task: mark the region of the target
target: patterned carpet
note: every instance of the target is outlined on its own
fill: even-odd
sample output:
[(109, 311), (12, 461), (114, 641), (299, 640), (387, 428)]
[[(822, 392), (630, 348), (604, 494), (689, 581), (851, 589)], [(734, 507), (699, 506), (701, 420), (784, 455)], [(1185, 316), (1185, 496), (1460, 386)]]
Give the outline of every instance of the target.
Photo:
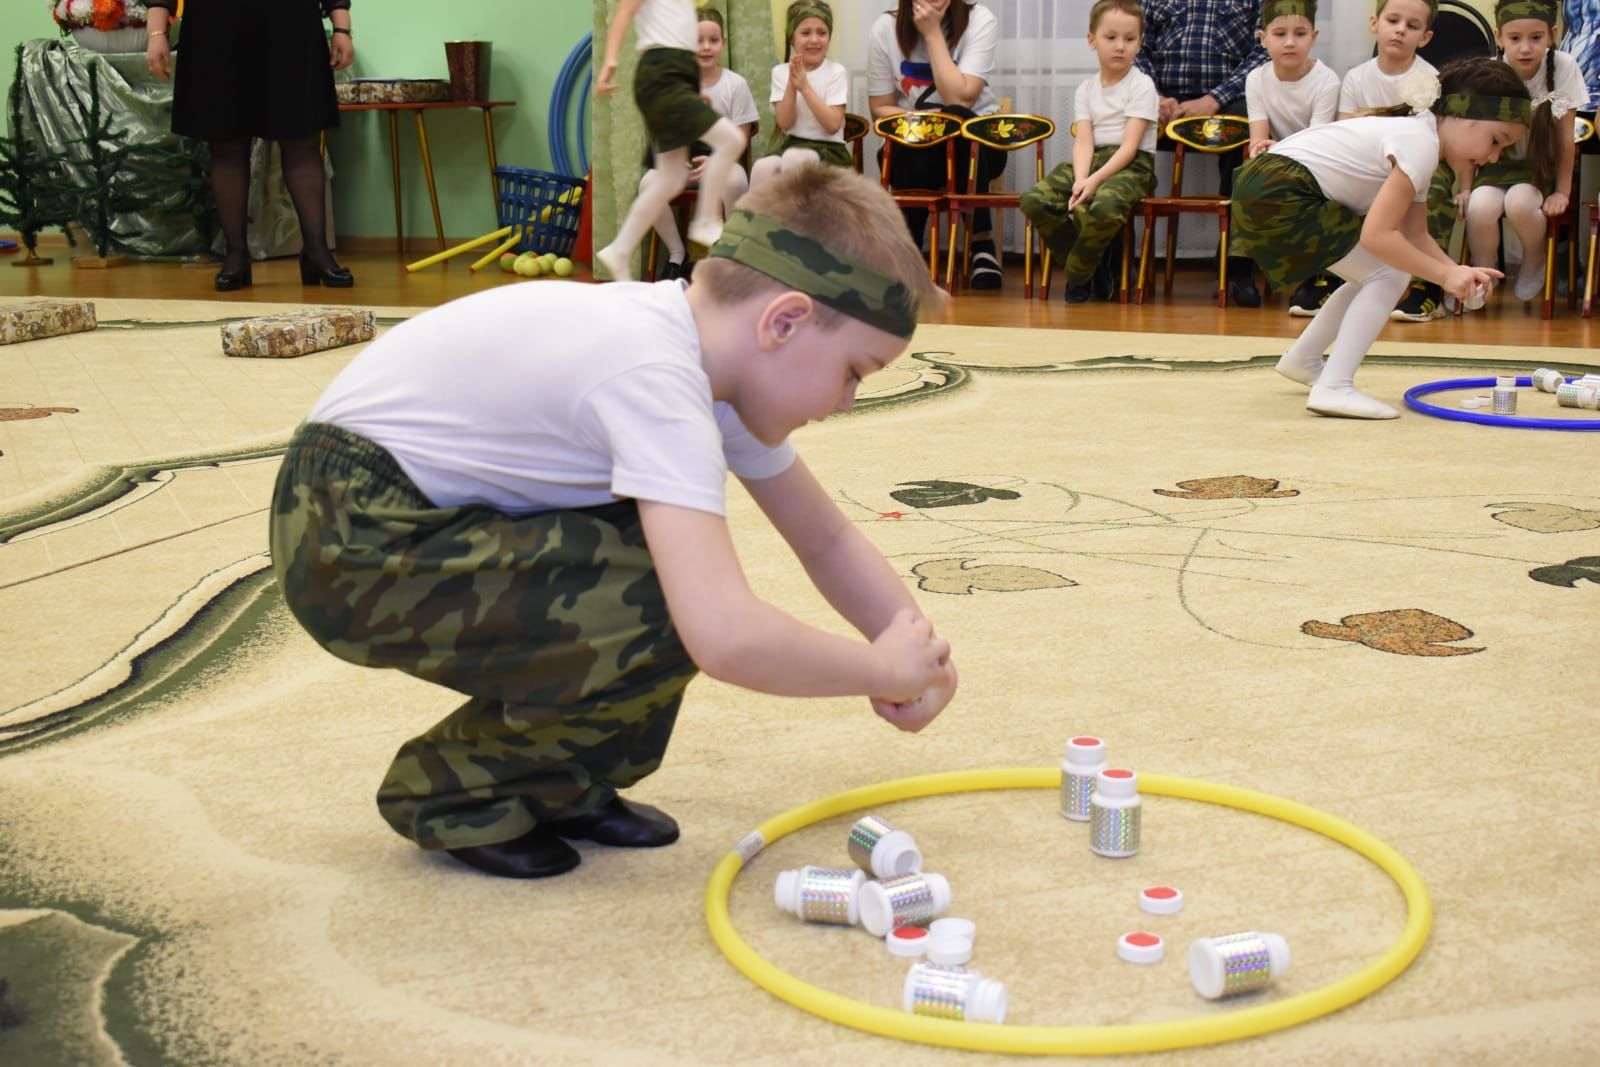
[[(291, 360), (229, 360), (218, 345), (219, 304), (100, 301), (98, 331), (0, 348), (0, 624), (7, 656), (0, 710), (0, 1064), (971, 1063), (1003, 1058), (902, 1044), (828, 1023), (771, 998), (727, 964), (707, 935), (700, 908), (711, 866), (752, 827), (789, 807), (848, 788), (933, 771), (1055, 764), (1068, 736), (1093, 731), (1125, 766), (1257, 788), (1325, 809), (1381, 836), (1418, 867), (1437, 908), (1432, 940), (1412, 968), (1370, 999), (1320, 1021), (1234, 1045), (1138, 1058), (1167, 1063), (1578, 1063), (1600, 1046), (1600, 917), (1586, 902), (1600, 863), (1593, 785), (1600, 744), (1593, 680), (1600, 601), (1600, 500), (1592, 435), (1479, 427), (1408, 414), (1388, 424), (1314, 418), (1302, 410), (1304, 392), (1271, 372), (1281, 344), (1259, 339), (925, 326), (903, 360), (870, 381), (858, 410), (796, 435), (807, 461), (901, 571), (954, 649), (964, 684), (955, 704), (924, 735), (897, 735), (858, 701), (772, 699), (696, 680), (663, 769), (632, 792), (678, 816), (685, 835), (673, 848), (637, 855), (585, 845), (580, 870), (544, 884), (500, 882), (415, 850), (378, 820), (371, 796), (393, 750), (458, 702), (423, 682), (348, 666), (319, 651), (285, 614), (266, 567), (264, 510), (283, 441), (353, 348)], [(1255, 816), (1163, 797), (1146, 800), (1143, 851), (1127, 861), (1096, 858), (1047, 792), (920, 799), (883, 809), (951, 882), (955, 913), (978, 922), (975, 967), (1007, 984), (1012, 1024), (1101, 1025), (1209, 1016), (1241, 1007), (1197, 998), (1182, 961), (1192, 938), (1253, 928), (1284, 934), (1294, 966), (1252, 1005), (1317, 988), (1360, 969), (1400, 934), (1404, 902), (1380, 870), (1321, 836)], [(841, 995), (895, 1008), (906, 966), (862, 931), (803, 924), (772, 906), (775, 873), (806, 863), (846, 866), (844, 817), (785, 837), (755, 859), (732, 888), (735, 926), (771, 962)], [(1592, 352), (1429, 348), (1383, 347), (1362, 372), (1362, 386), (1390, 403), (1423, 380), (1597, 364)], [(729, 517), (753, 587), (809, 623), (843, 629), (736, 486)], [(1166, 961), (1138, 968), (1115, 958), (1117, 935), (1142, 927), (1168, 938)], [(1136, 890), (1159, 880), (1185, 890), (1181, 915), (1141, 915)], [(1523, 392), (1522, 414), (1555, 414), (1553, 398)]]

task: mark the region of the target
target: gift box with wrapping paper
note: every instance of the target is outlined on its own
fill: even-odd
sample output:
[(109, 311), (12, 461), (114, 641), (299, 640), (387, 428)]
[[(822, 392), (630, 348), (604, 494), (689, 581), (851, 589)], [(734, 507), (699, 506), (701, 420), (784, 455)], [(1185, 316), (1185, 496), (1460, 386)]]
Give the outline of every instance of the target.
[(221, 331), (223, 350), (228, 356), (247, 357), (288, 358), (372, 340), (375, 333), (375, 317), (372, 311), (344, 308), (307, 308), (298, 311), (247, 319), (223, 325)]
[(36, 300), (16, 304), (0, 305), (0, 345), (15, 343), (92, 330), (97, 326), (95, 306), (92, 302), (72, 300)]

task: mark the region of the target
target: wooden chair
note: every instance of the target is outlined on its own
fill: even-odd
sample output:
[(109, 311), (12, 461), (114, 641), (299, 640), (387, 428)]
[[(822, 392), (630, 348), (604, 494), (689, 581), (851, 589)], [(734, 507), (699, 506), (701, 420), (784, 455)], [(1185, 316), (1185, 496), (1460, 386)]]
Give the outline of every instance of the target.
[[(659, 256), (660, 239), (652, 224), (646, 238), (643, 267), (641, 277), (647, 281), (655, 282), (657, 274), (656, 263)], [(692, 183), (669, 202), (668, 208), (672, 213), (682, 232), (683, 227), (682, 220), (683, 209), (696, 204), (698, 197), (698, 183)], [(752, 167), (752, 148), (748, 142), (740, 157), (739, 163), (748, 175)]]
[(861, 174), (864, 168), (863, 149), (864, 138), (871, 128), (865, 117), (847, 112), (844, 118), (843, 134), (845, 143), (851, 146), (856, 171)]
[[(971, 243), (972, 236), (969, 212), (981, 208), (989, 208), (997, 214), (1008, 207), (1020, 209), (1022, 190), (977, 191), (977, 182), (980, 145), (1009, 153), (1033, 145), (1035, 149), (1035, 183), (1044, 179), (1043, 143), (1054, 134), (1054, 121), (1041, 116), (997, 113), (968, 119), (962, 125), (961, 136), (973, 143), (970, 151), (966, 193), (952, 192), (948, 199), (950, 210), (950, 230), (946, 269), (946, 288), (954, 292), (957, 286), (955, 270), (957, 223), (966, 221), (963, 257), (963, 275), (970, 269)], [(1025, 220), (1025, 298), (1032, 297), (1034, 236), (1031, 220)]]
[[(1131, 213), (1123, 228), (1118, 288), (1118, 303), (1127, 304), (1129, 297), (1129, 288), (1128, 283), (1131, 258), (1133, 227), (1133, 218)], [(1048, 299), (1052, 261), (1052, 253), (1048, 247), (1044, 247), (1041, 239), (1042, 265), (1041, 263), (1040, 299)], [(1075, 139), (1078, 122), (1074, 121), (1069, 128), (1069, 134)]]
[[(939, 237), (944, 213), (949, 209), (949, 200), (954, 184), (954, 143), (961, 133), (962, 119), (955, 115), (934, 111), (897, 113), (881, 117), (873, 123), (873, 129), (885, 140), (880, 169), (880, 182), (900, 207), (920, 207), (929, 211), (929, 269), (931, 279), (938, 281)], [(897, 150), (928, 151), (943, 145), (945, 158), (945, 179), (941, 188), (924, 190), (890, 189), (891, 155)]]
[(1211, 214), (1218, 219), (1219, 231), (1217, 307), (1226, 307), (1228, 230), (1231, 198), (1214, 195), (1183, 196), (1182, 191), (1183, 168), (1186, 150), (1218, 155), (1243, 147), (1249, 140), (1249, 124), (1245, 117), (1230, 115), (1180, 117), (1167, 125), (1166, 134), (1175, 144), (1171, 196), (1142, 198), (1136, 207), (1144, 226), (1135, 299), (1136, 304), (1143, 304), (1147, 285), (1153, 284), (1149, 271), (1154, 224), (1157, 219), (1167, 219), (1163, 295), (1170, 297), (1174, 276), (1177, 220), (1185, 213)]

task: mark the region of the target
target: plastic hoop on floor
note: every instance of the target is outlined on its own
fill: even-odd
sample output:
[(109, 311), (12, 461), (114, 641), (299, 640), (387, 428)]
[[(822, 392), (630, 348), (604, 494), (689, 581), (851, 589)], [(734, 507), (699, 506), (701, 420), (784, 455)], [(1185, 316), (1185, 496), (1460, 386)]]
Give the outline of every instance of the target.
[[(1417, 412), (1447, 420), (1505, 427), (1570, 431), (1600, 431), (1600, 419), (1556, 419), (1487, 414), (1469, 411), (1447, 409), (1423, 402), (1419, 398), (1433, 393), (1457, 389), (1492, 387), (1497, 383), (1495, 377), (1440, 380), (1416, 386), (1404, 393), (1404, 403)], [(1517, 377), (1517, 386), (1529, 387), (1533, 384), (1530, 377)]]
[(733, 930), (727, 902), (734, 878), (767, 844), (822, 820), (864, 808), (933, 795), (1004, 789), (1059, 789), (1060, 773), (1057, 768), (1019, 768), (945, 773), (902, 779), (841, 793), (796, 807), (759, 825), (716, 864), (706, 889), (705, 913), (711, 935), (730, 963), (765, 990), (805, 1011), (844, 1025), (897, 1039), (972, 1050), (1013, 1053), (1082, 1055), (1142, 1052), (1214, 1044), (1281, 1030), (1341, 1009), (1375, 992), (1401, 974), (1422, 949), (1431, 927), (1432, 909), (1428, 893), (1416, 871), (1396, 850), (1352, 824), (1306, 805), (1242, 788), (1140, 772), (1141, 792), (1188, 799), (1254, 812), (1315, 831), (1366, 857), (1392, 878), (1407, 901), (1408, 917), (1400, 937), (1377, 959), (1355, 973), (1328, 985), (1269, 1004), (1181, 1020), (1129, 1025), (1062, 1027), (1018, 1026), (962, 1022), (926, 1017), (869, 1005), (803, 982), (762, 958)]

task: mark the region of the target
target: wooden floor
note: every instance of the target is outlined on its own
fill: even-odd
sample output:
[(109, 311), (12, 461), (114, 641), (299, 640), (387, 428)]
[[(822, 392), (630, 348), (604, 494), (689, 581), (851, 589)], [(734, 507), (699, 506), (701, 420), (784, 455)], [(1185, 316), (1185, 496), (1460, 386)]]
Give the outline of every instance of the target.
[[(30, 295), (221, 300), (243, 304), (254, 302), (302, 303), (320, 301), (388, 306), (432, 306), (486, 287), (521, 280), (492, 268), (472, 275), (465, 258), (409, 274), (402, 258), (391, 254), (353, 254), (340, 259), (358, 278), (352, 291), (301, 287), (294, 258), (255, 263), (252, 288), (226, 295), (213, 292), (213, 271), (165, 263), (135, 263), (107, 270), (73, 269), (64, 249), (55, 249), (56, 262), (44, 267), (13, 268), (0, 257), (0, 299)], [(1216, 308), (1211, 295), (1214, 276), (1204, 269), (1180, 270), (1171, 300), (1157, 294), (1143, 306), (1095, 302), (1070, 307), (1063, 302), (1059, 275), (1049, 302), (1024, 299), (1021, 264), (1007, 264), (1005, 286), (997, 292), (960, 292), (938, 320), (967, 325), (1293, 337), (1307, 322), (1287, 315), (1286, 295), (1269, 296), (1260, 309)], [(1498, 291), (1484, 311), (1422, 323), (1391, 323), (1380, 337), (1386, 340), (1509, 345), (1523, 348), (1548, 346), (1589, 347), (1600, 341), (1600, 316), (1587, 320), (1567, 310), (1564, 298), (1558, 298), (1555, 318), (1541, 321), (1538, 304), (1522, 305), (1506, 290)], [(589, 277), (580, 265), (579, 278)]]

